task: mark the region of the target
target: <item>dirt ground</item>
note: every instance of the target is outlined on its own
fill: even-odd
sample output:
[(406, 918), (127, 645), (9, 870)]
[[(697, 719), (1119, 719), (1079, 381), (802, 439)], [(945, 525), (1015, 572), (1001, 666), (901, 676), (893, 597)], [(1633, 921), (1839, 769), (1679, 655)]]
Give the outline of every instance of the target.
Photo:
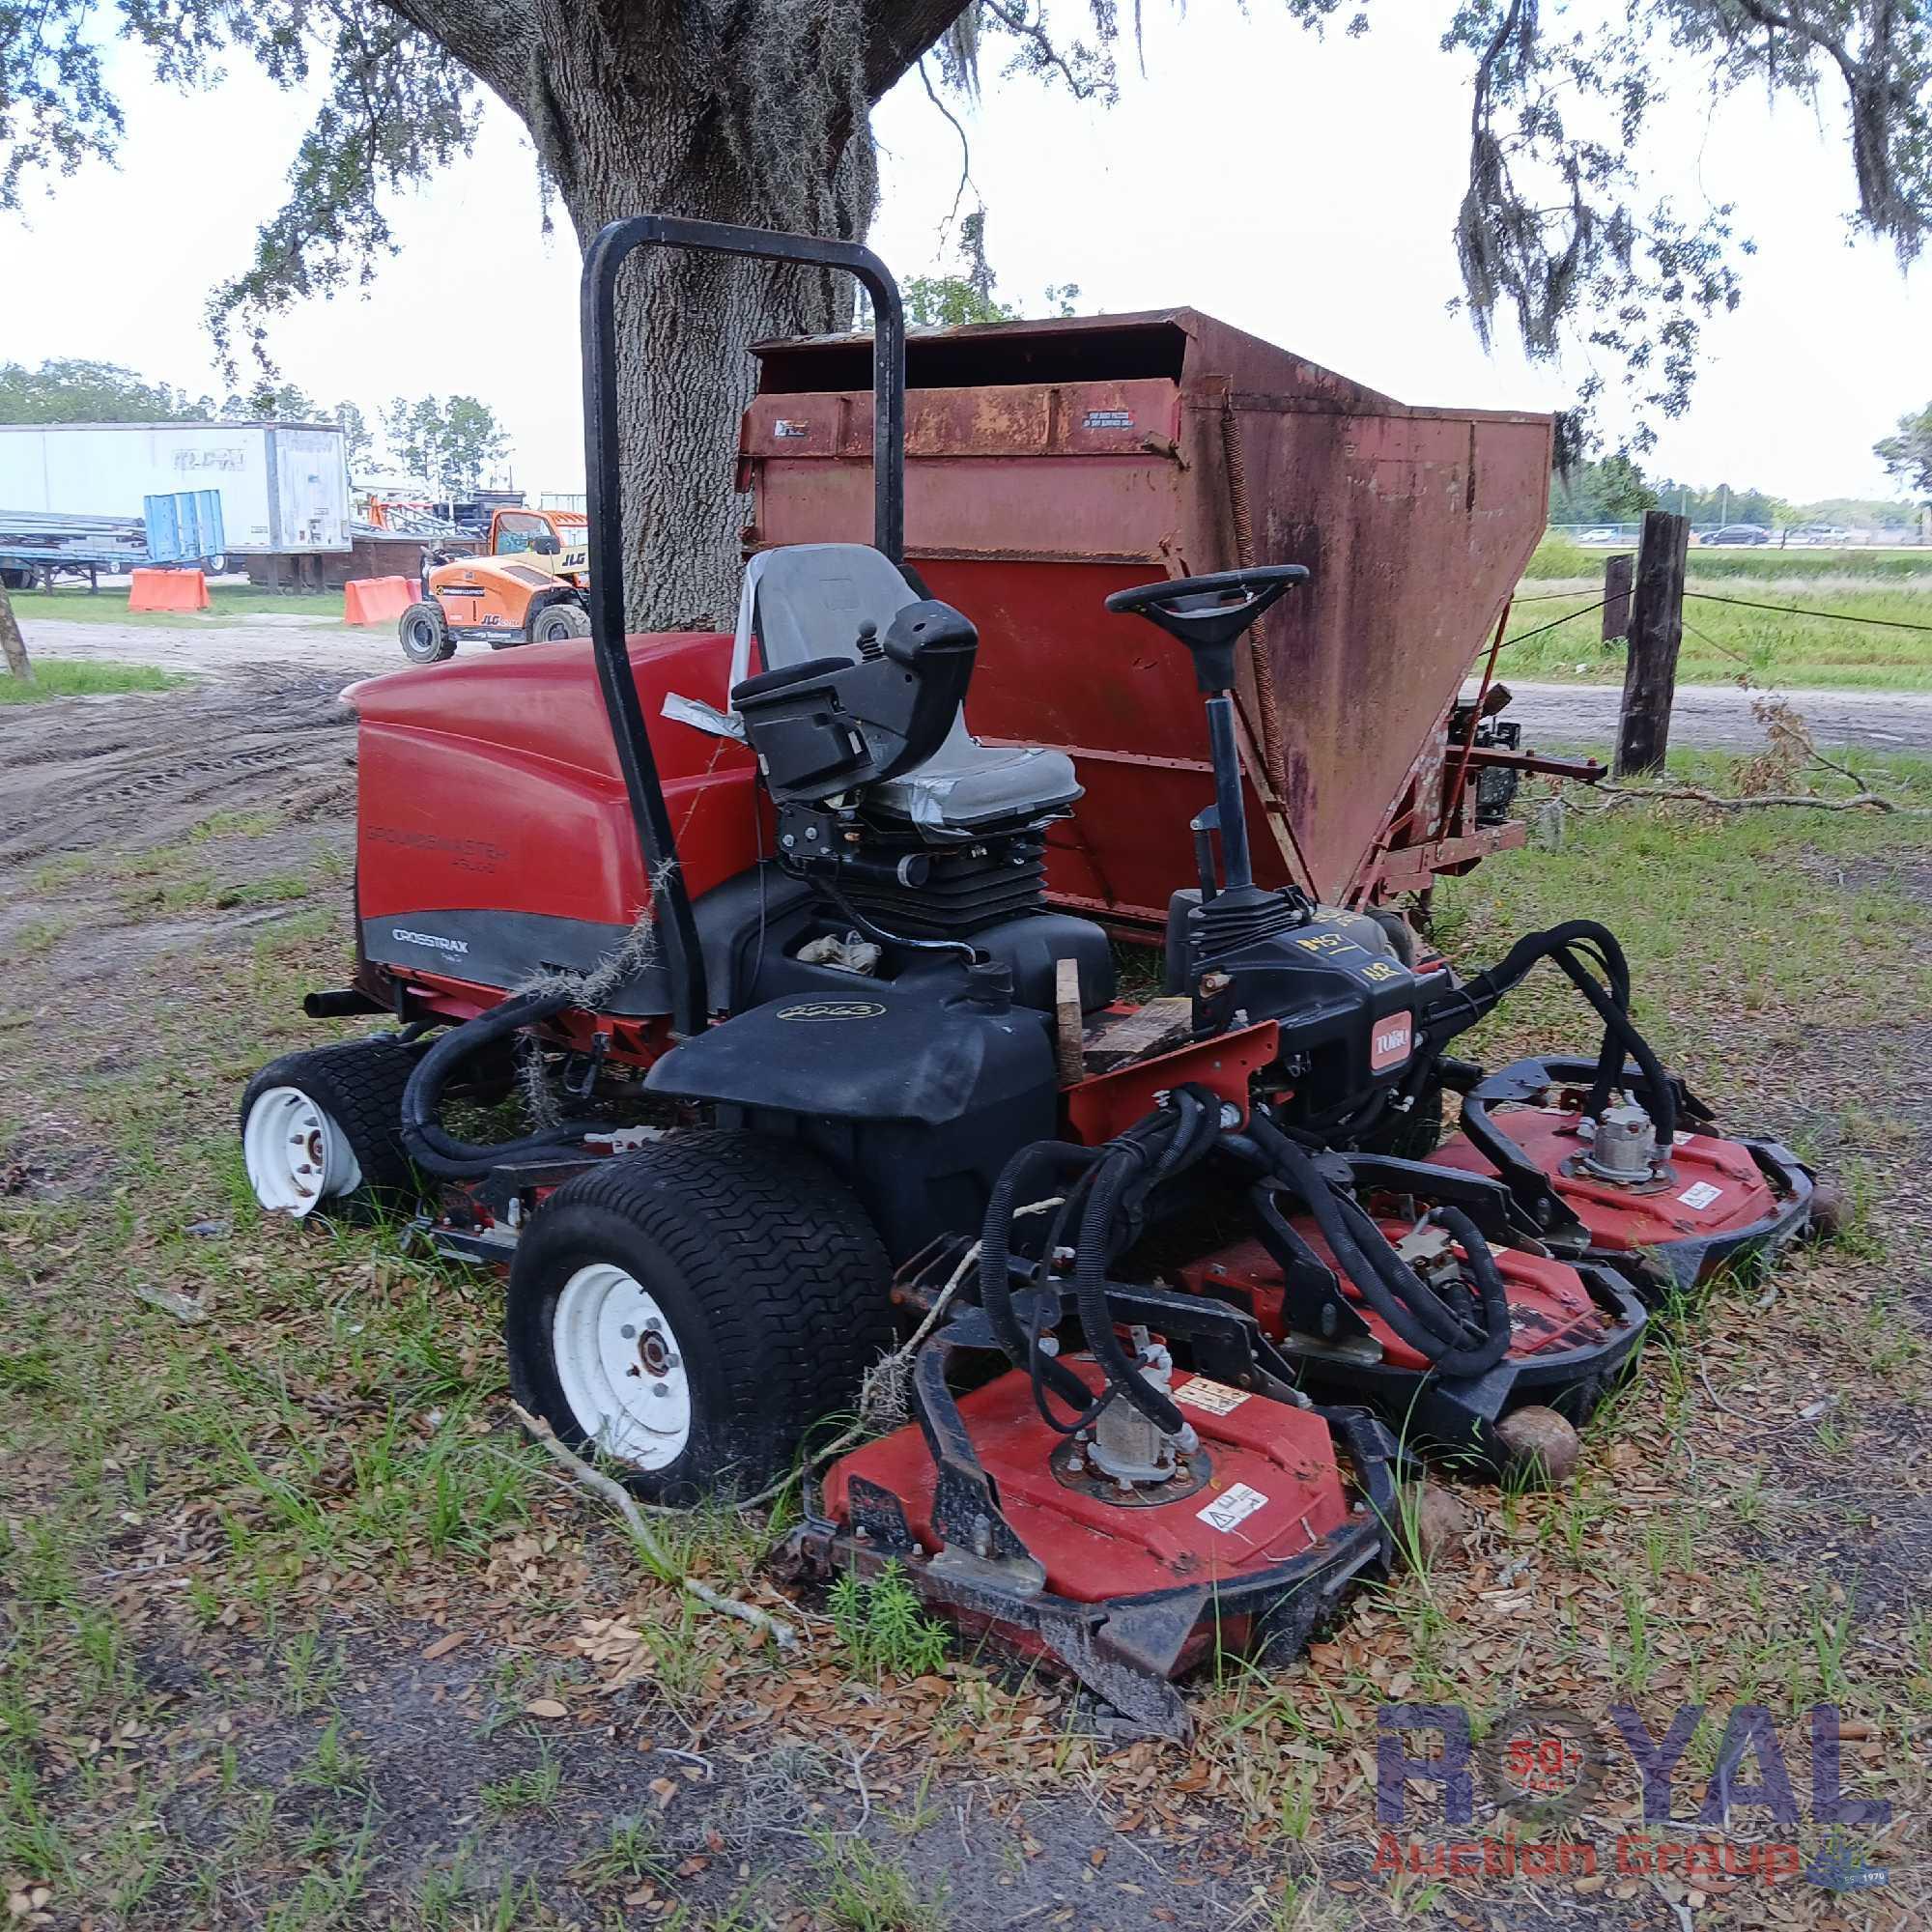
[[(1730, 823), (1575, 814), (1563, 847), (1496, 861), (1444, 895), (1441, 936), (1460, 957), (1490, 959), (1522, 927), (1585, 909), (1625, 929), (1662, 1042), (1731, 1121), (1776, 1132), (1850, 1179), (1861, 1209), (1849, 1237), (1685, 1311), (1591, 1432), (1583, 1473), (1555, 1497), (1466, 1487), (1467, 1536), (1435, 1564), (1359, 1597), (1303, 1663), (1196, 1684), (1193, 1749), (1123, 1741), (1092, 1703), (966, 1647), (915, 1679), (867, 1677), (817, 1601), (783, 1598), (759, 1570), (764, 1525), (728, 1518), (667, 1522), (680, 1565), (795, 1622), (808, 1641), (788, 1657), (651, 1577), (595, 1504), (560, 1487), (505, 1414), (492, 1279), (401, 1252), (393, 1232), (267, 1225), (249, 1213), (232, 1143), (235, 1101), (252, 1068), (319, 1034), (295, 1011), (302, 988), (337, 982), (346, 939), (355, 769), (339, 667), (301, 641), (298, 666), (246, 656), (192, 690), (37, 705), (0, 715), (0, 1868), (16, 1920), (64, 1927), (809, 1927), (888, 1932), (1003, 1927), (1635, 1927), (1922, 1925), (1932, 1889), (1923, 1833), (1932, 1672), (1926, 1165), (1932, 1154), (1932, 855), (1922, 825), (1757, 813)], [(1846, 1790), (1892, 1804), (1893, 1823), (1856, 1839), (1887, 1883), (1867, 1889), (1618, 1868), (1608, 1849), (1638, 1829), (1628, 1759), (1570, 1836), (1603, 1849), (1601, 1870), (1550, 1878), (1376, 1870), (1378, 1706), (1465, 1705), (1482, 1721), (1531, 1699), (1567, 1704), (1610, 1737), (1608, 1707), (1630, 1701), (1659, 1736), (1678, 1705), (1708, 1706), (1679, 1782), (1677, 1835), (1710, 1839), (1695, 1811), (1726, 1713), (1744, 1703), (1772, 1711), (1802, 1806), (1813, 1796), (1803, 1713), (1842, 1707)], [(1580, 1037), (1553, 986), (1484, 1043), (1489, 1057)], [(1451, 1832), (1434, 1793), (1413, 1785), (1402, 1843), (1497, 1836), (1494, 1809)], [(1820, 1841), (1816, 1819), (1787, 1833), (1741, 1794), (1734, 1842)]]
[(104, 619), (72, 620), (34, 617), (22, 622), (22, 632), (30, 652), (56, 657), (149, 664), (173, 672), (242, 676), (265, 668), (354, 677), (375, 675), (406, 667), (393, 626), (347, 627), (337, 618), (294, 611), (252, 617), (243, 623), (225, 618), (185, 616), (178, 623), (119, 623)]

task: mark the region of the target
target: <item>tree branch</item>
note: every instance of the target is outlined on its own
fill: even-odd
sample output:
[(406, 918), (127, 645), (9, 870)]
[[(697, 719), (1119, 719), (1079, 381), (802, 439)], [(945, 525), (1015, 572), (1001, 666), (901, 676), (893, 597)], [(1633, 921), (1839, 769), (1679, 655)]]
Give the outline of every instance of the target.
[(794, 1648), (799, 1640), (795, 1628), (756, 1606), (724, 1595), (693, 1576), (682, 1573), (650, 1531), (636, 1498), (616, 1481), (592, 1467), (558, 1439), (547, 1422), (512, 1401), (509, 1406), (540, 1448), (569, 1472), (579, 1486), (603, 1499), (617, 1511), (652, 1570), (668, 1578), (674, 1577), (687, 1594), (713, 1609), (745, 1621), (767, 1634), (781, 1648)]
[(867, 99), (874, 104), (935, 45), (952, 24), (965, 11), (972, 0), (875, 0), (869, 9), (862, 85)]
[(419, 32), (442, 46), (526, 121), (526, 95), (531, 55), (538, 45), (537, 20), (528, 0), (384, 0), (384, 4)]

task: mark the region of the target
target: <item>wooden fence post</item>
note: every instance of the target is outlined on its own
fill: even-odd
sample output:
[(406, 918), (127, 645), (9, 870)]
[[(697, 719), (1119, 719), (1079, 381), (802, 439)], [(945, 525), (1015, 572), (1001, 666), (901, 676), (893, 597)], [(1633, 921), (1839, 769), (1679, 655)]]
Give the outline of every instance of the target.
[(0, 653), (4, 658), (8, 669), (13, 675), (22, 678), (32, 677), (31, 669), (24, 642), (5, 584), (0, 582)]
[(1602, 616), (1601, 639), (1605, 641), (1622, 640), (1629, 636), (1632, 593), (1635, 558), (1632, 554), (1624, 553), (1609, 555), (1605, 562), (1605, 602)]
[(1683, 623), (1682, 612), (1690, 526), (1688, 520), (1663, 511), (1646, 512), (1635, 572), (1625, 682), (1614, 770), (1617, 777), (1659, 771), (1664, 762)]

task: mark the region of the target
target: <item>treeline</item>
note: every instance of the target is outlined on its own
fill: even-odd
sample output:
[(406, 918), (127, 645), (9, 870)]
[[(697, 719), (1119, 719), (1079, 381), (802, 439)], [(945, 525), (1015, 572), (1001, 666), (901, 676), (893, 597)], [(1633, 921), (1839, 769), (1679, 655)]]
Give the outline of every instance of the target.
[(1729, 485), (1696, 486), (1666, 477), (1652, 480), (1628, 457), (1614, 456), (1580, 466), (1568, 476), (1551, 475), (1548, 517), (1553, 526), (1630, 523), (1653, 507), (1688, 517), (1693, 525), (1750, 524), (1776, 528), (1817, 524), (1847, 527), (1910, 529), (1918, 526), (1920, 511), (1911, 503), (1898, 500), (1832, 498), (1797, 504), (1761, 489)]

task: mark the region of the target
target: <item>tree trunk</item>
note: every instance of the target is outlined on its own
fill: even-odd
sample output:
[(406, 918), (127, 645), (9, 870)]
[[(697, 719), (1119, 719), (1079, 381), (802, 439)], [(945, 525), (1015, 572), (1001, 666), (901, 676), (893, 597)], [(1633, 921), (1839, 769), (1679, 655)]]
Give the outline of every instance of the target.
[[(876, 181), (850, 0), (834, 0), (802, 26), (796, 5), (752, 6), (730, 16), (729, 44), (704, 44), (699, 36), (721, 31), (698, 15), (641, 7), (573, 10), (543, 37), (542, 70), (518, 103), (583, 246), (611, 220), (652, 213), (862, 240), (872, 212)], [(629, 622), (639, 629), (728, 628), (735, 614), (748, 502), (734, 485), (740, 416), (755, 384), (754, 340), (850, 326), (853, 291), (845, 276), (666, 249), (635, 254), (619, 276), (617, 380), (625, 516), (624, 560)]]
[(4, 582), (0, 582), (0, 652), (11, 674), (24, 679), (32, 676), (31, 668), (24, 642), (12, 606), (9, 592)]

